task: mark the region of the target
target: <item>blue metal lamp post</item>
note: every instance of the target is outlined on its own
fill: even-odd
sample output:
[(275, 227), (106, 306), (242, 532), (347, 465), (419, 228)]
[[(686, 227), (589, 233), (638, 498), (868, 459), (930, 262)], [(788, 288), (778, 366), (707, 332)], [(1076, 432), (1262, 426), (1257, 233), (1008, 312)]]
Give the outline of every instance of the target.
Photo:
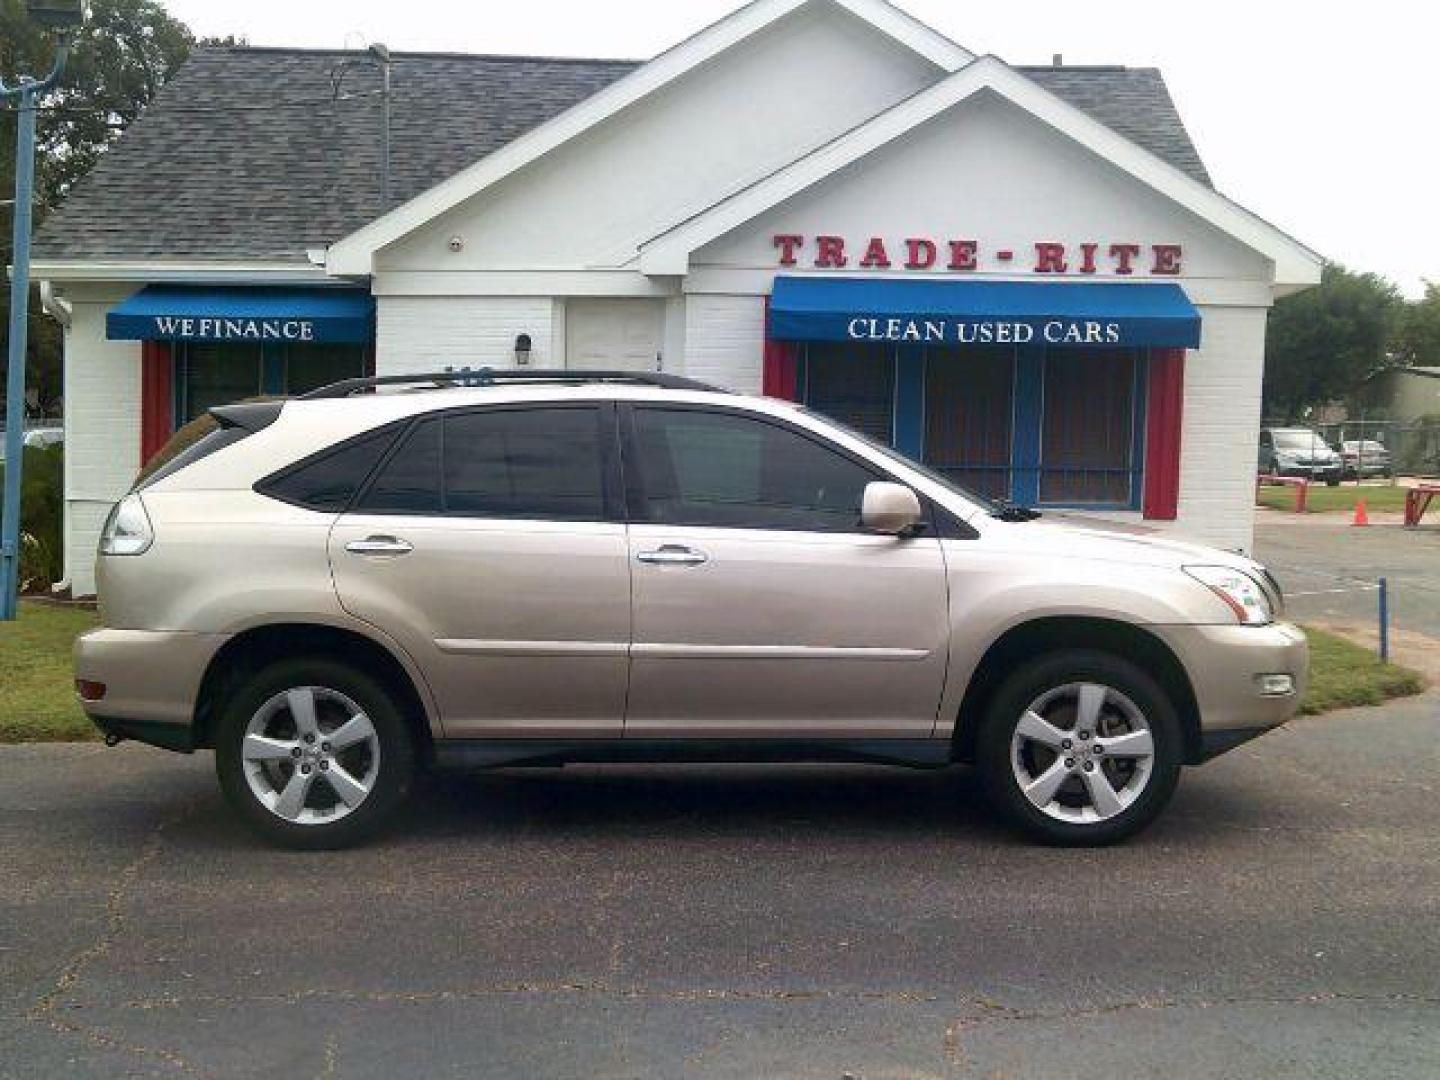
[(39, 98), (59, 81), (68, 57), (67, 30), (83, 21), (83, 4), (40, 0), (31, 0), (32, 18), (61, 32), (55, 62), (49, 75), (40, 81), (20, 75), (17, 86), (9, 87), (0, 81), (0, 101), (17, 100), (17, 148), (15, 168), (15, 200), (13, 206), (13, 257), (6, 394), (4, 492), (0, 512), (0, 622), (17, 618), (20, 552), (20, 503), (23, 456), (25, 377), (28, 328), (29, 269), (33, 203), (36, 109)]

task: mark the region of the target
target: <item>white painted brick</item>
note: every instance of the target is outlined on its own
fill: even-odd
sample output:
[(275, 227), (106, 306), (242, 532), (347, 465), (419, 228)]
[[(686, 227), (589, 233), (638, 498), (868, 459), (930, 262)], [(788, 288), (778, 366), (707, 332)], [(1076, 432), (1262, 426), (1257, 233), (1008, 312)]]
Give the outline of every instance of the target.
[(552, 337), (555, 321), (553, 301), (548, 297), (379, 297), (377, 303), (377, 335), (376, 368), (378, 376), (439, 371), (451, 367), (514, 367), (514, 340), (523, 332), (532, 338), (532, 365), (539, 367), (550, 366), (555, 360)]
[(685, 338), (684, 375), (743, 393), (760, 394), (763, 381), (764, 327), (764, 298), (760, 296), (690, 294), (685, 301)]
[(140, 467), (141, 385), (141, 348), (138, 342), (108, 341), (105, 336), (105, 315), (112, 302), (74, 302), (72, 322), (64, 337), (64, 385), (66, 441), (64, 546), (66, 575), (77, 595), (94, 594), (94, 561), (99, 535), (111, 507), (132, 485)]

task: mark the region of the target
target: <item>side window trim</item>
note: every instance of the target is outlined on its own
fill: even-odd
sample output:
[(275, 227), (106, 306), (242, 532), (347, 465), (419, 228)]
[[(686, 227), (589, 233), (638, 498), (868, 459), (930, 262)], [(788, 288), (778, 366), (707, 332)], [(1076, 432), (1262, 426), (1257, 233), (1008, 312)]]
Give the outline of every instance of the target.
[[(530, 402), (509, 402), (490, 405), (469, 405), (419, 414), (409, 420), (406, 427), (352, 498), (343, 513), (360, 513), (382, 516), (436, 517), (479, 520), (522, 520), (572, 522), (576, 519), (540, 516), (523, 518), (490, 517), (467, 512), (452, 512), (445, 506), (446, 496), (444, 477), (445, 422), (447, 418), (502, 412), (526, 412), (564, 410), (586, 410), (595, 413), (600, 459), (602, 491), (602, 523), (626, 523), (624, 492), (615, 406), (612, 400), (598, 399), (581, 401)], [(394, 456), (401, 451), (418, 428), (430, 419), (440, 423), (440, 475), (437, 480), (442, 506), (439, 512), (413, 512), (363, 508), (361, 504)]]

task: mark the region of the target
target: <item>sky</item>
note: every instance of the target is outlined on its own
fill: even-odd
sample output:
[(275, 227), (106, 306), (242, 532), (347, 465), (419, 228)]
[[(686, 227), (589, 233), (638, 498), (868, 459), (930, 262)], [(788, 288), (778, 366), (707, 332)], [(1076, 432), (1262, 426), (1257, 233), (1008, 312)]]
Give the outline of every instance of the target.
[[(1068, 62), (1159, 66), (1218, 189), (1335, 262), (1388, 277), (1410, 296), (1420, 296), (1426, 279), (1440, 283), (1440, 144), (1433, 72), (1440, 12), (1421, 0), (1371, 0), (1363, 5), (1285, 0), (1210, 0), (1182, 5), (1164, 0), (1028, 0), (1006, 3), (973, 3), (962, 0), (900, 0), (899, 6), (976, 53), (992, 53), (1011, 63), (1048, 63), (1057, 52)], [(411, 0), (164, 0), (168, 9), (200, 35), (243, 35), (253, 46), (360, 47), (377, 40), (397, 51), (454, 51), (647, 59), (740, 6), (740, 0)]]

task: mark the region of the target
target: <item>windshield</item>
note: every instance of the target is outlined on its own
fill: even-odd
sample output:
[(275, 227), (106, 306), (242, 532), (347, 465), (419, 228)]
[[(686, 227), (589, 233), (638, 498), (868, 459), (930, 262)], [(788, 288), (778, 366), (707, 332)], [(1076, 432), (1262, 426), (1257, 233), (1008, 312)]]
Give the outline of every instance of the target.
[(875, 450), (887, 458), (923, 475), (930, 480), (981, 508), (988, 508), (993, 511), (1001, 510), (1008, 503), (978, 493), (956, 482), (942, 473), (901, 453), (893, 448), (854, 428), (826, 414), (820, 413), (800, 405), (798, 410), (820, 418), (828, 424), (841, 430)]
[(1275, 445), (1291, 449), (1329, 449), (1324, 439), (1318, 433), (1302, 430), (1278, 430), (1274, 432)]

